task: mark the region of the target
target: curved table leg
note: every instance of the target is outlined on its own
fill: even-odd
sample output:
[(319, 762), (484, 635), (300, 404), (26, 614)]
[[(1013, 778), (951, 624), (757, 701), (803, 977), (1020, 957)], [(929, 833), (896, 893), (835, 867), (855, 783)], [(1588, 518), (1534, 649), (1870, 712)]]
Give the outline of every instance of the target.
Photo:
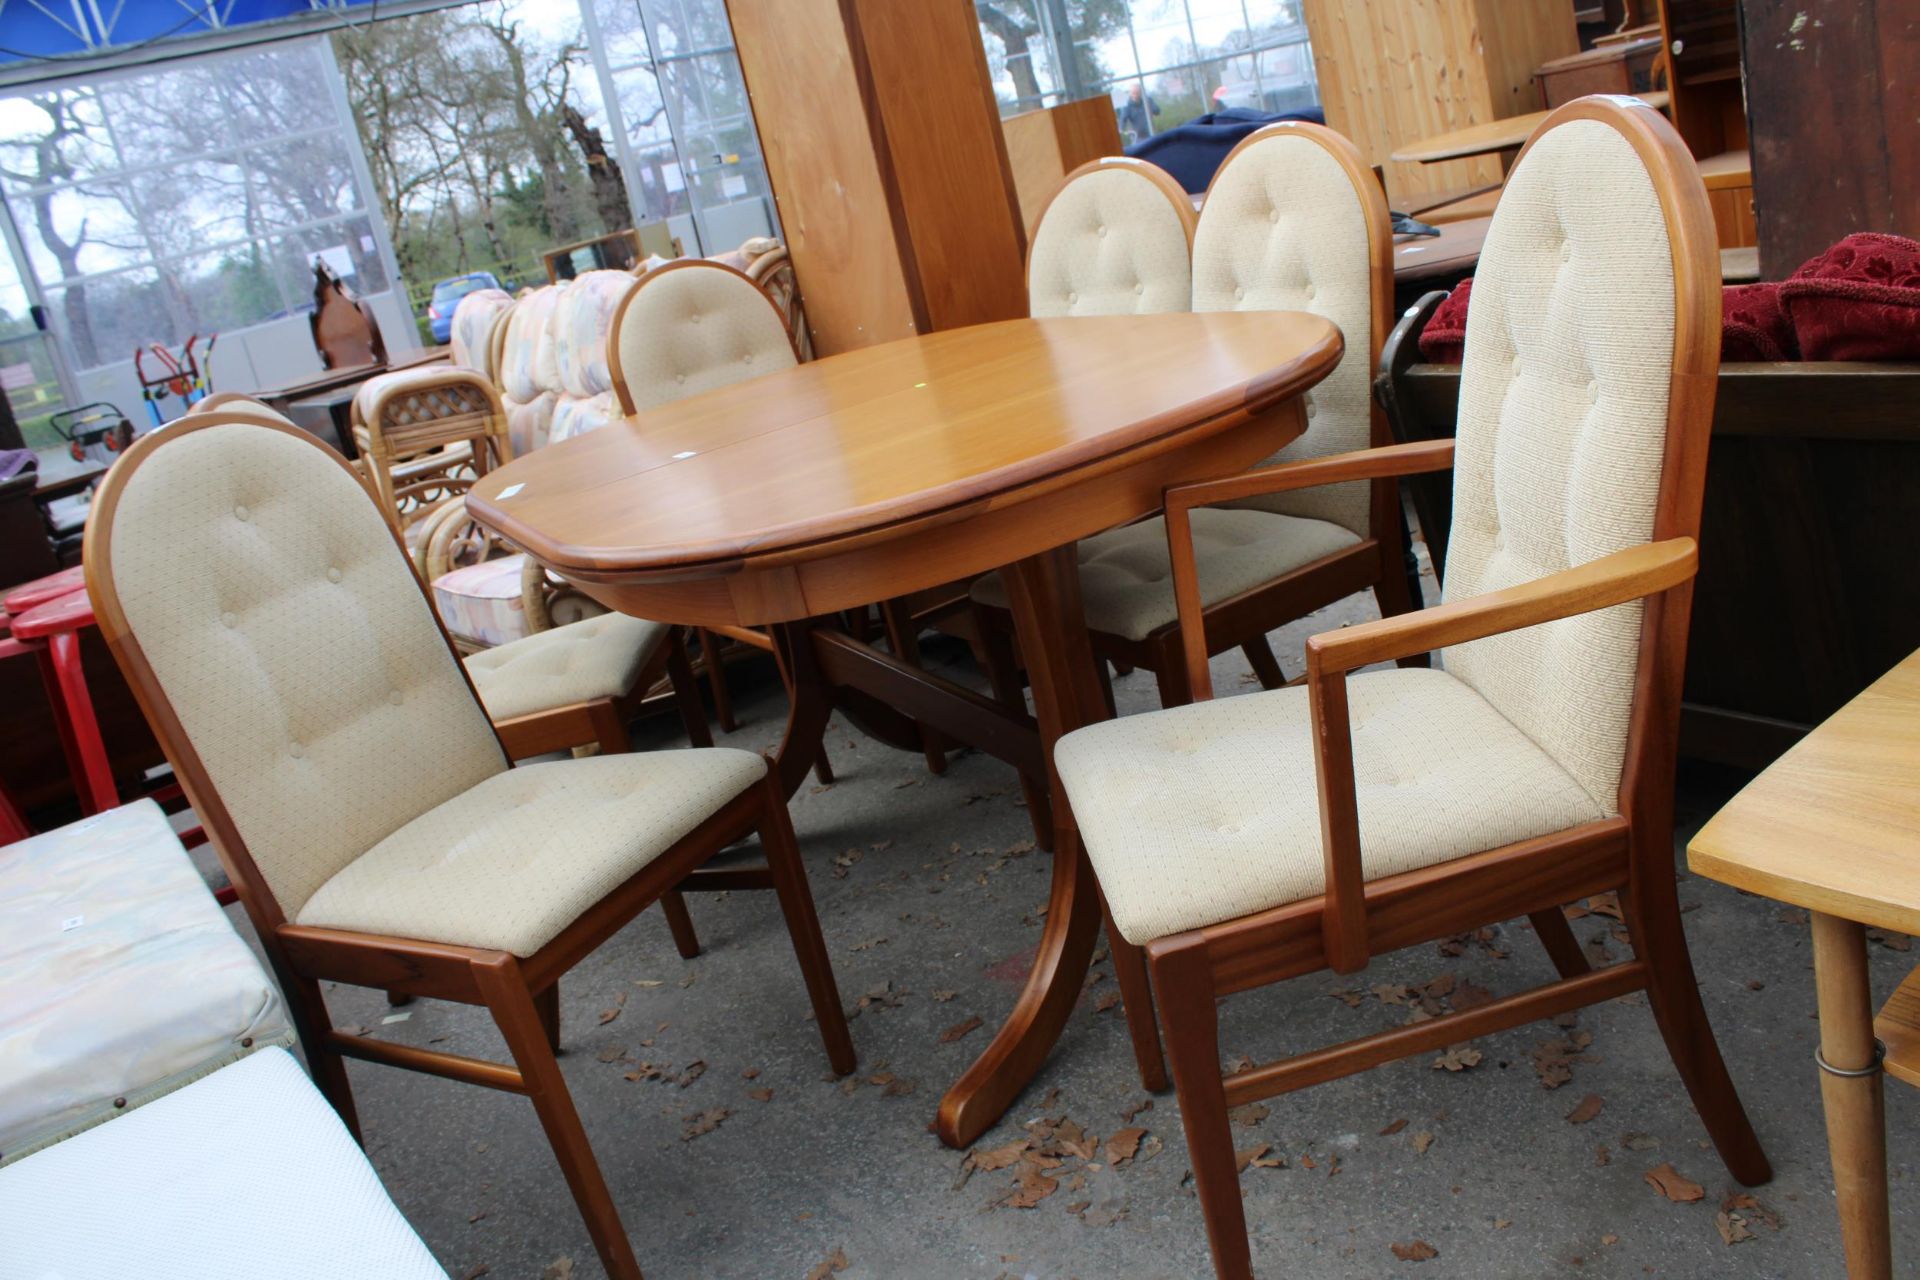
[(1052, 884), (1046, 925), (1032, 970), (1014, 1008), (992, 1042), (942, 1099), (937, 1124), (939, 1136), (950, 1147), (965, 1147), (996, 1123), (1048, 1056), (1078, 998), (1090, 963), (1101, 915), (1098, 888), (1051, 764), (1052, 743), (1073, 729), (1107, 717), (1081, 603), (1075, 548), (1070, 544), (1003, 569), (1021, 648), (1026, 657), (1053, 799), (1055, 842)]
[(833, 707), (832, 698), (816, 662), (810, 633), (813, 623), (809, 620), (772, 626), (771, 631), (776, 647), (776, 656), (786, 680), (790, 707), (785, 730), (773, 761), (785, 797), (791, 798), (805, 781), (808, 770), (819, 764), (823, 769), (822, 784), (831, 782), (831, 773), (825, 771), (824, 734)]

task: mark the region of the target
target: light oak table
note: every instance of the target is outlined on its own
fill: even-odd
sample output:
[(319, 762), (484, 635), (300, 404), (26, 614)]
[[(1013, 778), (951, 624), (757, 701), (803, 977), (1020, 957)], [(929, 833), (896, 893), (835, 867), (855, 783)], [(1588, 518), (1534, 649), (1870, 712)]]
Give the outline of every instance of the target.
[[(998, 1035), (940, 1103), (938, 1133), (961, 1148), (993, 1125), (1044, 1061), (1082, 988), (1101, 919), (1100, 894), (1048, 762), (1058, 736), (1108, 715), (1082, 616), (1074, 541), (1158, 511), (1166, 486), (1245, 470), (1304, 431), (1300, 395), (1329, 373), (1344, 347), (1336, 326), (1308, 313), (1239, 312), (1007, 321), (916, 337), (822, 359), (653, 410), (530, 454), (482, 477), (466, 498), (471, 514), (611, 608), (660, 621), (708, 627), (771, 625), (794, 686), (788, 725), (775, 764), (791, 795), (817, 757), (828, 714), (836, 709), (884, 742), (918, 751), (918, 722), (1051, 781), (1056, 824), (1051, 902), (1029, 981)], [(1003, 567), (1037, 716), (1030, 718), (856, 640), (833, 615)]]
[[(1426, 138), (1394, 151), (1390, 158), (1397, 163), (1432, 163), (1506, 152), (1517, 152), (1532, 134), (1553, 113), (1540, 111), (1490, 121)], [(1669, 96), (1664, 90), (1635, 95), (1648, 105), (1660, 110), (1668, 106)]]
[[(1848, 1271), (1853, 1280), (1878, 1280), (1891, 1275), (1881, 1064), (1868, 972), (1865, 927), (1920, 934), (1920, 652), (1909, 657), (1813, 731), (1743, 789), (1688, 845), (1688, 865), (1700, 875), (1805, 908), (1811, 913), (1820, 1026), (1821, 1081)], [(1882, 1016), (1880, 1030), (1901, 1060), (1895, 1074), (1914, 1081), (1913, 978), (1908, 979)]]

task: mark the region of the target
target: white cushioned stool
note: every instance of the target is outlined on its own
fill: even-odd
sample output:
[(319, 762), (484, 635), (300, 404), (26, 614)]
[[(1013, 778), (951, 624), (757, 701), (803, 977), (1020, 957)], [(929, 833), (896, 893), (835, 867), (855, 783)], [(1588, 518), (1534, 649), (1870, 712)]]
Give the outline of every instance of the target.
[(394, 1205), (344, 1125), (287, 1052), (277, 1047), (235, 1063), (109, 1126), (88, 1132), (0, 1171), (0, 1276), (36, 1280), (240, 1280), (445, 1279), (446, 1274)]
[(0, 1166), (151, 1101), (261, 1048), (294, 1043), (281, 996), (259, 962), (220, 910), (158, 805), (146, 799), (0, 849), (0, 1075)]

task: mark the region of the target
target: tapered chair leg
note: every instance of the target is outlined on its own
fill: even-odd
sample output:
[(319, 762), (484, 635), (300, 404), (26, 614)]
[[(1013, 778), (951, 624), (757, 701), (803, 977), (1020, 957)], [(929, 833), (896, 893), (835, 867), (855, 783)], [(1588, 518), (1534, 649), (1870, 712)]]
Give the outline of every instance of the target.
[(560, 1023), (559, 984), (558, 980), (532, 997), (551, 1050), (557, 1055), (561, 1049), (561, 1027)]
[(1773, 1172), (1728, 1072), (1702, 1003), (1678, 908), (1677, 893), (1671, 876), (1656, 871), (1622, 898), (1637, 953), (1647, 962), (1649, 1003), (1668, 1050), (1707, 1131), (1729, 1171), (1741, 1183), (1751, 1186), (1769, 1182)]
[(1168, 1049), (1197, 1193), (1205, 1222), (1218, 1280), (1252, 1280), (1251, 1257), (1220, 1067), (1216, 999), (1204, 945), (1165, 951), (1152, 958), (1152, 973), (1167, 1031)]
[(311, 1075), (319, 1089), (357, 1142), (364, 1146), (344, 1058), (327, 1046), (326, 1035), (332, 1025), (319, 984), (311, 979), (291, 975), (276, 962), (273, 967), (281, 989), (286, 993), (289, 1012)]
[(1159, 1093), (1168, 1089), (1169, 1080), (1161, 1043), (1144, 950), (1126, 940), (1116, 928), (1103, 900), (1102, 909), (1110, 956), (1113, 963), (1134, 1052), (1143, 1087), (1150, 1092)]
[(675, 627), (668, 639), (667, 672), (676, 705), (691, 746), (706, 749), (714, 745), (704, 706), (701, 701), (695, 676), (685, 648), (684, 632)]
[(1590, 971), (1591, 966), (1569, 924), (1562, 908), (1557, 907), (1531, 914), (1528, 918), (1561, 978), (1571, 978)]
[(678, 953), (681, 958), (691, 960), (701, 955), (701, 947), (684, 895), (678, 890), (670, 890), (662, 896), (661, 905)]
[(719, 645), (718, 636), (703, 628), (696, 631), (714, 703), (715, 717), (723, 733), (733, 733), (738, 727), (732, 712), (731, 699), (723, 664), (720, 660), (718, 651)]
[(615, 1280), (641, 1280), (642, 1274), (560, 1070), (537, 1005), (517, 960), (503, 953), (492, 963), (474, 963), (472, 971), (480, 993), (503, 1036), (605, 1269)]
[(1260, 683), (1263, 690), (1273, 690), (1285, 686), (1286, 679), (1266, 637), (1261, 635), (1243, 645), (1242, 650)]
[[(975, 628), (981, 638), (981, 646), (986, 656), (986, 672), (993, 695), (1004, 707), (1026, 714), (1027, 704), (1019, 669), (1014, 654), (1011, 628), (985, 610), (975, 607)], [(1053, 826), (1050, 794), (1045, 776), (1035, 777), (1020, 773), (1020, 784), (1037, 847), (1050, 853), (1053, 849)]]
[(841, 1076), (855, 1069), (857, 1059), (827, 951), (777, 775), (770, 771), (764, 784), (766, 800), (758, 829), (763, 849), (831, 1066)]

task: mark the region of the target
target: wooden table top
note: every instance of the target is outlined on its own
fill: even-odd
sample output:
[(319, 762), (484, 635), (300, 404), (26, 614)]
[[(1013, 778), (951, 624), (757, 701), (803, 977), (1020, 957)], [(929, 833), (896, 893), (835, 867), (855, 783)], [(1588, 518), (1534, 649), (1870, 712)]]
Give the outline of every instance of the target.
[[(1519, 149), (1552, 112), (1540, 111), (1495, 120), (1426, 138), (1394, 151), (1390, 159), (1402, 163), (1431, 163), (1472, 157)], [(1665, 90), (1635, 95), (1652, 107), (1663, 109), (1668, 105), (1669, 95)]]
[(1470, 271), (1476, 267), (1492, 218), (1488, 215), (1439, 224), (1439, 237), (1397, 236), (1395, 244), (1395, 281), (1400, 283)]
[(1689, 842), (1688, 866), (1703, 876), (1815, 911), (1905, 933), (1920, 933), (1920, 654), (1911, 655), (1813, 731), (1743, 789)]
[(892, 525), (925, 525), (1026, 501), (1175, 439), (1189, 441), (1279, 405), (1320, 380), (1339, 358), (1344, 343), (1336, 325), (1314, 315), (1290, 312), (1223, 312), (1004, 321), (901, 340), (807, 363), (662, 407), (528, 454), (481, 478), (466, 498), (473, 515), (557, 570), (595, 577), (720, 575), (742, 567), (828, 558)]

